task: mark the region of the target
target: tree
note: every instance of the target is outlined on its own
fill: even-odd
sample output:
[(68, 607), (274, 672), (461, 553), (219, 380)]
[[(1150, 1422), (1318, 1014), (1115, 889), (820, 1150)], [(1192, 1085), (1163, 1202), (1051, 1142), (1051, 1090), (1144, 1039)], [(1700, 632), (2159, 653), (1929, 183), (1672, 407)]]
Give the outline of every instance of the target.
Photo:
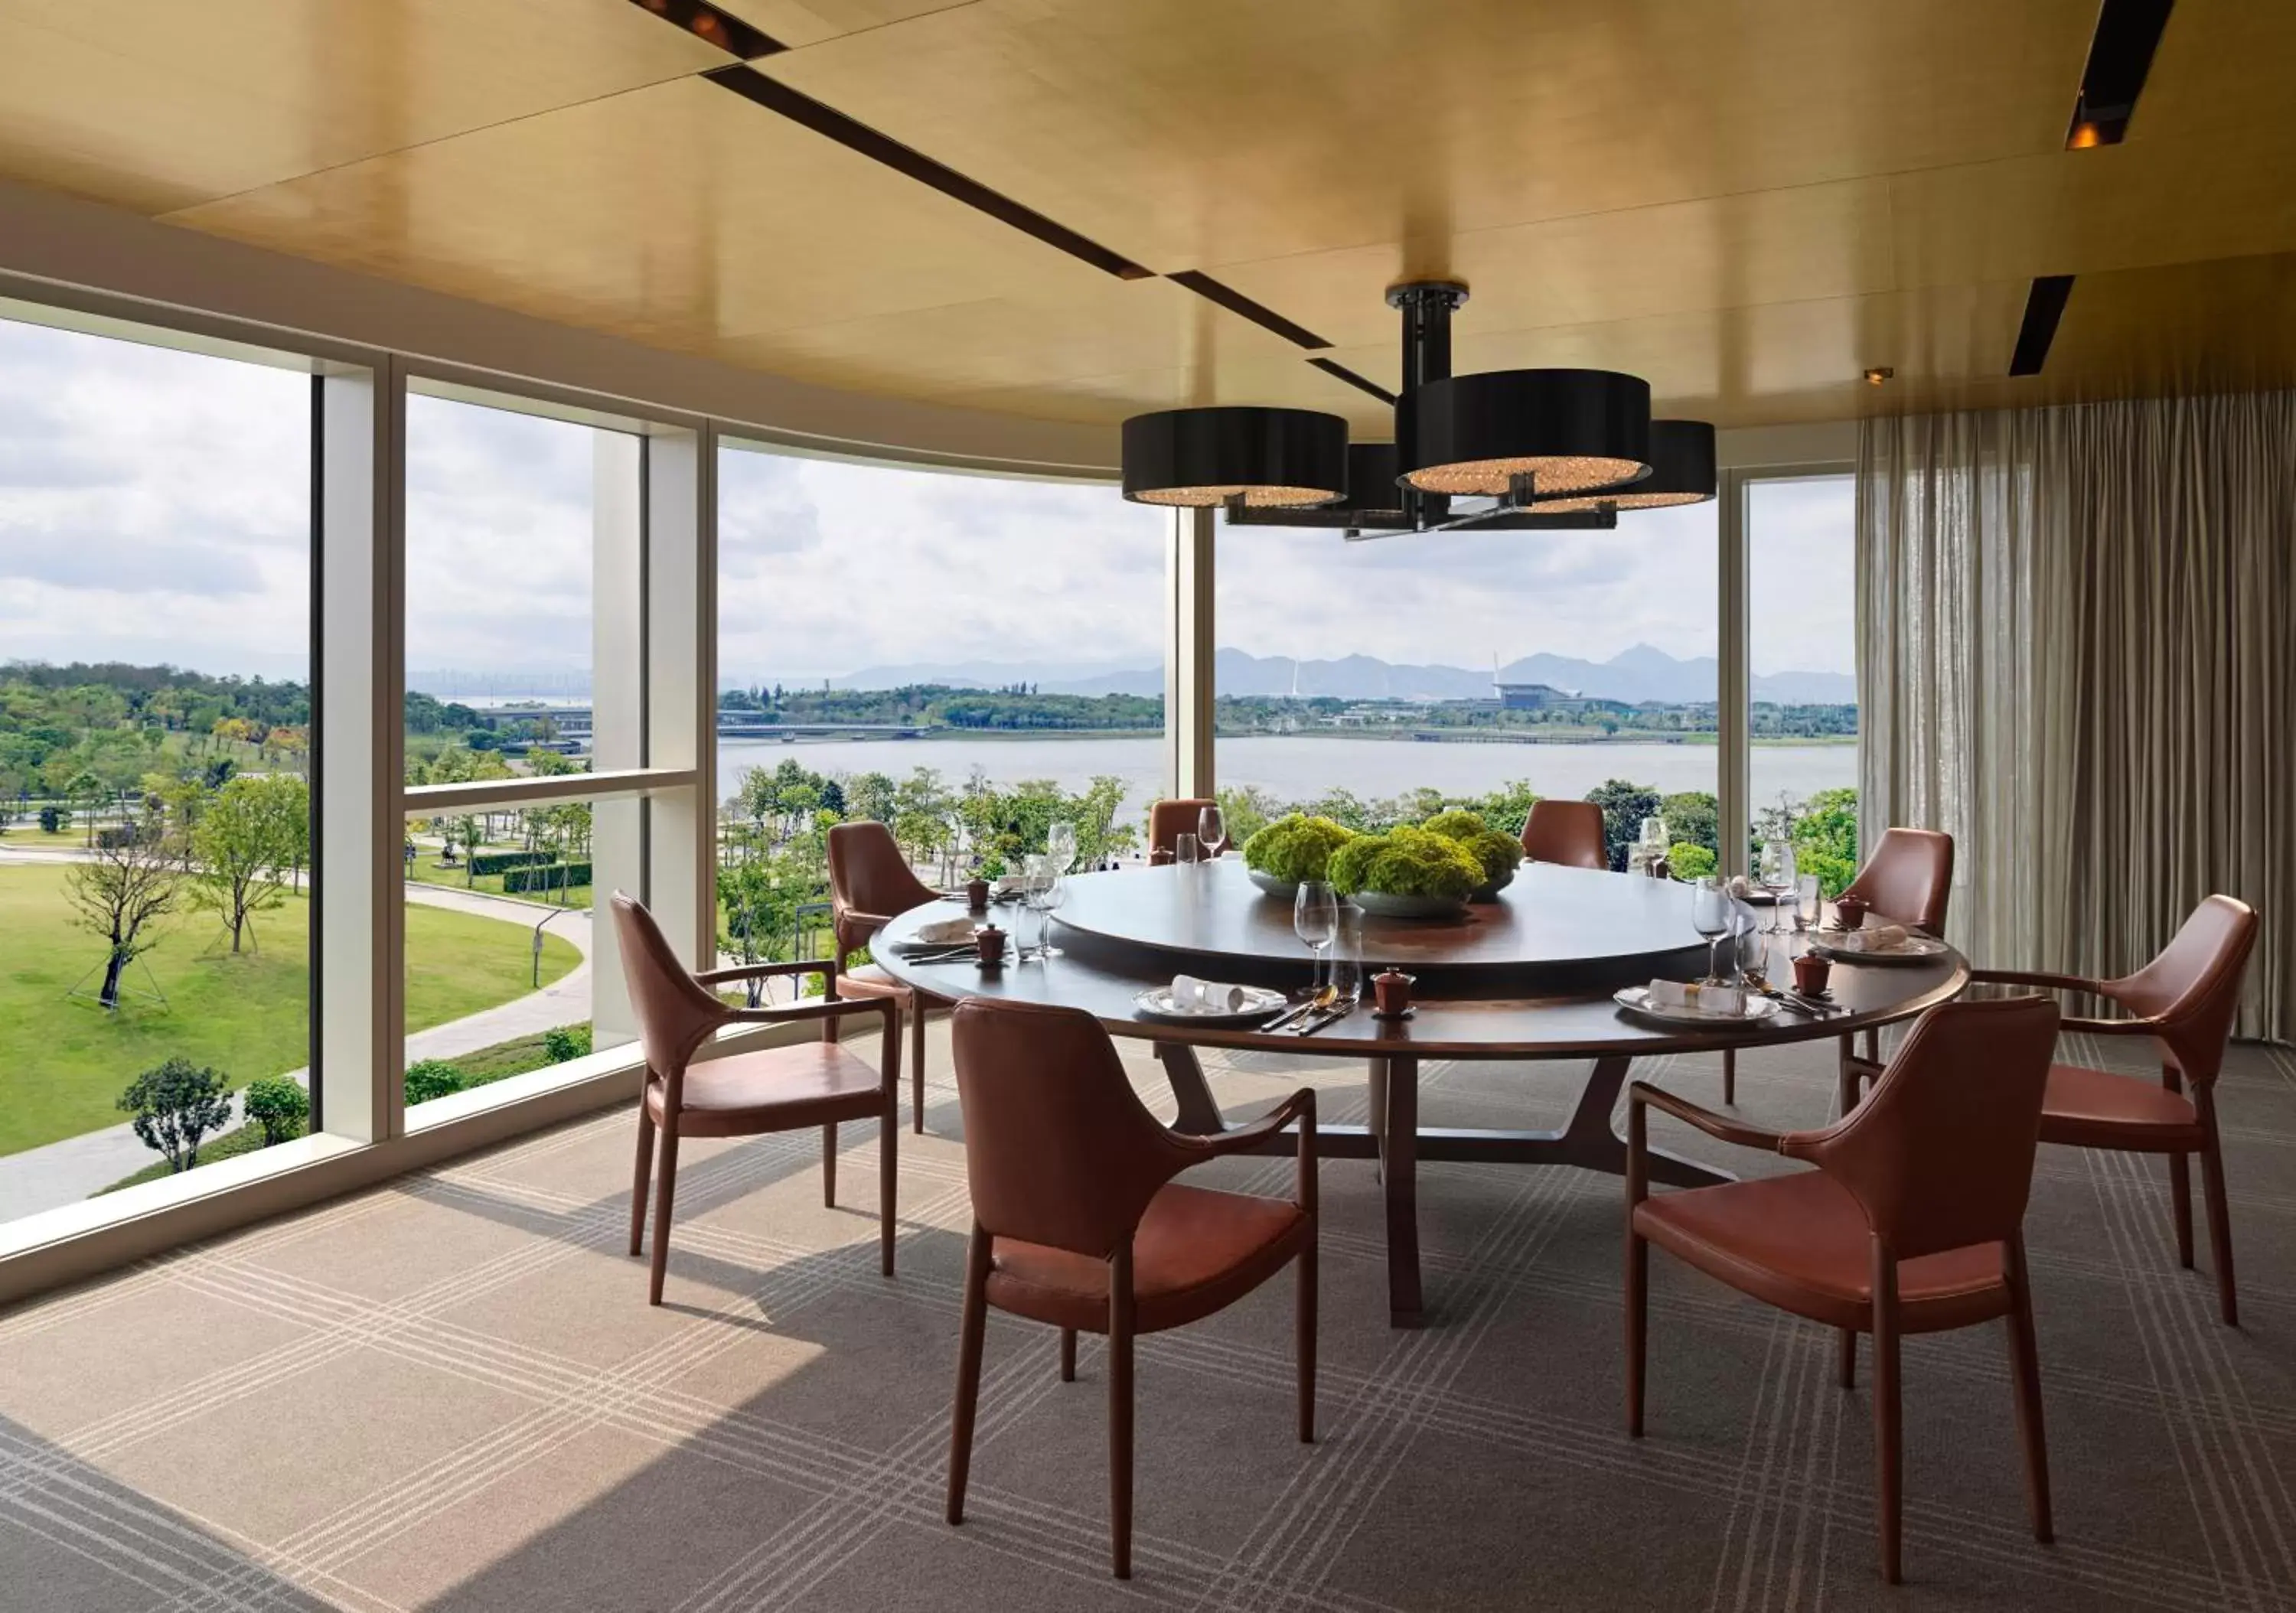
[(259, 1077), (250, 1084), (244, 1093), (244, 1109), (247, 1118), (261, 1128), (266, 1147), (301, 1135), (309, 1114), (309, 1096), (299, 1084), (284, 1076)]
[(132, 1113), (134, 1132), (148, 1146), (163, 1153), (173, 1174), (195, 1167), (200, 1140), (228, 1124), (233, 1108), (224, 1077), (212, 1068), (195, 1066), (184, 1058), (174, 1057), (138, 1077), (116, 1102), (119, 1109)]
[(107, 1011), (117, 1011), (120, 979), (127, 964), (158, 940), (152, 923), (174, 909), (182, 888), (184, 868), (174, 838), (165, 833), (156, 814), (148, 814), (133, 824), (137, 832), (119, 837), (119, 843), (98, 846), (85, 860), (76, 862), (66, 873), (66, 893), (82, 925), (106, 939), (109, 948), (100, 1002)]
[(1599, 806), (1603, 812), (1606, 850), (1612, 871), (1625, 871), (1628, 847), (1640, 838), (1642, 818), (1658, 814), (1660, 798), (1654, 788), (1612, 778), (1588, 793), (1584, 798)]
[(1666, 795), (1660, 803), (1659, 815), (1664, 818), (1670, 840), (1701, 847), (1718, 854), (1718, 800), (1713, 794), (1696, 790)]
[(1857, 791), (1850, 788), (1819, 790), (1810, 797), (1793, 823), (1792, 840), (1799, 873), (1817, 875), (1824, 894), (1830, 898), (1840, 894), (1856, 875), (1857, 847)]
[(86, 843), (92, 847), (95, 842), (94, 828), (96, 817), (108, 797), (102, 781), (92, 771), (83, 767), (70, 775), (63, 784), (63, 791), (84, 814)]
[(200, 815), (189, 838), (194, 905), (217, 913), (231, 933), (233, 954), (240, 954), (254, 913), (277, 908), (284, 899), (283, 877), (290, 862), (297, 856), (294, 821), (308, 813), (308, 792), (298, 779), (283, 774), (276, 777), (242, 776), (230, 780)]

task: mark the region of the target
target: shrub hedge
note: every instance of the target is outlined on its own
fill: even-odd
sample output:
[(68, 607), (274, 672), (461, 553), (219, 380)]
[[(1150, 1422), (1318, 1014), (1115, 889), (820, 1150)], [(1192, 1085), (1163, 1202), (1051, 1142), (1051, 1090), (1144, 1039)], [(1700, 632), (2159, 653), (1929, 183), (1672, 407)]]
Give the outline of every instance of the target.
[(491, 875), (548, 863), (552, 854), (537, 850), (479, 852), (469, 857), (470, 872), (475, 875)]

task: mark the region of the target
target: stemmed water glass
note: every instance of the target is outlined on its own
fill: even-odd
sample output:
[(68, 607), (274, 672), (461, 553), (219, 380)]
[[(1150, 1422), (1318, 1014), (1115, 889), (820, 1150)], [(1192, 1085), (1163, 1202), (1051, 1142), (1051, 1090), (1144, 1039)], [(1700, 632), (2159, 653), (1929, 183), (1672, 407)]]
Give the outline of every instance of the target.
[(1215, 805), (1203, 807), (1199, 814), (1198, 835), (1206, 860), (1217, 860), (1226, 845), (1224, 816), (1221, 808)]
[(1709, 970), (1701, 985), (1721, 985), (1717, 954), (1718, 942), (1730, 929), (1734, 909), (1720, 877), (1708, 874), (1698, 879), (1693, 894), (1692, 916), (1693, 928), (1709, 944)]
[(1787, 898), (1796, 887), (1796, 870), (1791, 842), (1784, 838), (1774, 838), (1764, 841), (1759, 864), (1759, 883), (1772, 895), (1772, 911), (1766, 929), (1775, 930), (1782, 928)]
[(1036, 955), (1041, 960), (1064, 955), (1062, 950), (1053, 945), (1051, 927), (1054, 914), (1064, 901), (1067, 891), (1066, 878), (1056, 858), (1049, 856), (1044, 860), (1041, 873), (1031, 880), (1031, 902), (1039, 913), (1039, 944)]
[(1324, 979), (1323, 954), (1337, 935), (1338, 917), (1338, 900), (1332, 887), (1326, 881), (1306, 880), (1300, 883), (1295, 899), (1294, 927), (1298, 938), (1309, 947), (1314, 956), (1314, 987), (1320, 995)]

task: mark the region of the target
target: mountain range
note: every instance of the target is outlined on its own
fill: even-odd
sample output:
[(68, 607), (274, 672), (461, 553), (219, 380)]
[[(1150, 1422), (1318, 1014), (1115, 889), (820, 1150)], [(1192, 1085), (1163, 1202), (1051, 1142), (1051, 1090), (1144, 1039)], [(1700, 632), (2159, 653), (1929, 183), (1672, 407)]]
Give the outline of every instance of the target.
[[(1216, 651), (1216, 687), (1224, 695), (1249, 697), (1321, 696), (1354, 700), (1438, 700), (1490, 698), (1494, 683), (1540, 684), (1595, 698), (1633, 702), (1693, 703), (1716, 698), (1718, 663), (1711, 656), (1678, 659), (1649, 644), (1636, 644), (1603, 662), (1543, 652), (1519, 659), (1492, 672), (1443, 665), (1398, 664), (1364, 654), (1327, 660), (1254, 656), (1230, 647)], [(1160, 695), (1163, 685), (1161, 670), (1115, 663), (1000, 663), (972, 661), (873, 666), (828, 680), (837, 688), (879, 689), (931, 684), (987, 688), (1029, 683), (1044, 693)], [(1753, 699), (1785, 704), (1853, 704), (1857, 699), (1855, 677), (1841, 673), (1790, 670), (1752, 676)]]

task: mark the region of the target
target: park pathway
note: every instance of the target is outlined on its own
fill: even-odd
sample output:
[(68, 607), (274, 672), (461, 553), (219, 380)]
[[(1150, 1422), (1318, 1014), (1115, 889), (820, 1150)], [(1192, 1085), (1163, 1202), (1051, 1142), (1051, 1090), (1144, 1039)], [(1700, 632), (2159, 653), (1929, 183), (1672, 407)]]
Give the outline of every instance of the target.
[[(406, 1060), (450, 1059), (500, 1042), (590, 1019), (590, 913), (586, 908), (553, 909), (538, 904), (485, 893), (411, 882), (404, 886), (410, 901), (519, 924), (529, 930), (549, 913), (545, 932), (570, 941), (582, 956), (577, 966), (550, 986), (508, 1002), (407, 1037)], [(0, 1223), (85, 1199), (152, 1163), (159, 1157), (124, 1123), (0, 1158)], [(13, 849), (7, 861), (71, 861), (74, 853)], [(286, 1071), (290, 1077), (308, 1085), (308, 1070)], [(232, 1126), (240, 1122), (236, 1098)]]

